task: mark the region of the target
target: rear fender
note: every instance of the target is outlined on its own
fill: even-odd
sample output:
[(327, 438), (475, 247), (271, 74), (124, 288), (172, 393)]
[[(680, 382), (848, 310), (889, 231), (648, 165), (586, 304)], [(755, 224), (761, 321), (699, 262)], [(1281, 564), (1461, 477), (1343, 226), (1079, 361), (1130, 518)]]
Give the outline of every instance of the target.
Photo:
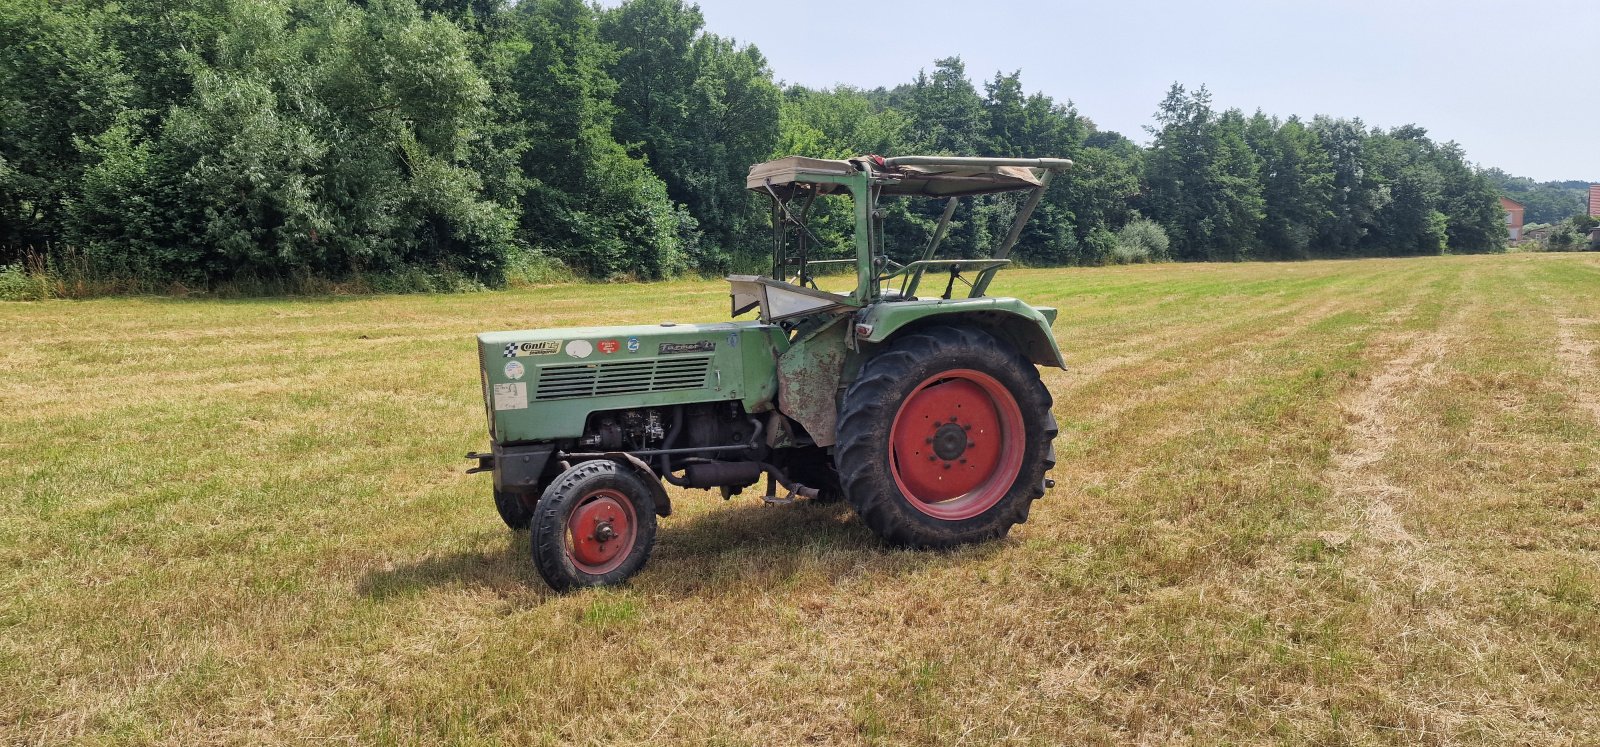
[(1003, 298), (887, 302), (875, 304), (857, 315), (854, 333), (858, 343), (883, 343), (904, 331), (937, 325), (964, 324), (983, 329), (1011, 345), (1037, 365), (1066, 368), (1065, 362), (1051, 329), (1057, 310), (1046, 307), (1033, 307), (1017, 299)]

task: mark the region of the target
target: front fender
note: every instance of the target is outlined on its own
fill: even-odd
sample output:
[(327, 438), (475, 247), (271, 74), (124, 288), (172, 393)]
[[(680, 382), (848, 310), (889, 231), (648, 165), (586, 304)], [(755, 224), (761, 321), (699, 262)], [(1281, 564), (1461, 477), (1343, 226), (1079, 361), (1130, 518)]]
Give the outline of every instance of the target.
[(985, 330), (1011, 344), (1037, 365), (1066, 368), (1065, 362), (1051, 329), (1056, 313), (1055, 308), (1031, 306), (1013, 297), (970, 299), (899, 301), (877, 303), (857, 314), (855, 332), (857, 342), (883, 343), (900, 331), (932, 324), (967, 323)]

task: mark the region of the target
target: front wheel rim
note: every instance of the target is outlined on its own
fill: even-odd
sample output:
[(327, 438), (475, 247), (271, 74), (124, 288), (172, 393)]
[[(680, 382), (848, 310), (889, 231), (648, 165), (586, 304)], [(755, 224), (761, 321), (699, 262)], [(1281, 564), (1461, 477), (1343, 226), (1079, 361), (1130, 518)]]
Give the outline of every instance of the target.
[(565, 542), (568, 558), (579, 571), (592, 575), (602, 575), (614, 571), (624, 563), (637, 539), (638, 525), (632, 501), (618, 490), (600, 489), (590, 493), (575, 503), (568, 515)]
[(1000, 502), (1010, 490), (1022, 466), (1026, 440), (1021, 410), (1011, 392), (991, 375), (971, 369), (956, 369), (935, 374), (920, 382), (902, 401), (890, 430), (889, 459), (894, 481), (909, 505), (920, 512), (941, 520), (961, 520), (978, 516)]

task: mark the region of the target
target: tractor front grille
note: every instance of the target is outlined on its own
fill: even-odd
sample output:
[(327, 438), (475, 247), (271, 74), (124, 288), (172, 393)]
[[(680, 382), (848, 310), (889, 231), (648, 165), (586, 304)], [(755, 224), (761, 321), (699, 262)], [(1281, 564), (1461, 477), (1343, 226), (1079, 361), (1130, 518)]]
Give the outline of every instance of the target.
[(711, 360), (709, 356), (628, 361), (549, 365), (540, 367), (534, 397), (537, 401), (702, 388), (706, 385)]

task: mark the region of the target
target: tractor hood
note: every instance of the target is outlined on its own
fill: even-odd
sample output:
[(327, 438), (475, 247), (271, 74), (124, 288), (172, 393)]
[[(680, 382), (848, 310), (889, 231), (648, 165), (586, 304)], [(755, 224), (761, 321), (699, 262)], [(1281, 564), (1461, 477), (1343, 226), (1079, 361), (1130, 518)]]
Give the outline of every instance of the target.
[(775, 392), (774, 371), (776, 354), (788, 345), (781, 328), (758, 322), (702, 323), (569, 328), (483, 333), (477, 339), (484, 399), (493, 438), (503, 444), (571, 438), (581, 435), (588, 415), (596, 411), (730, 400), (741, 401), (749, 413), (769, 409)]

